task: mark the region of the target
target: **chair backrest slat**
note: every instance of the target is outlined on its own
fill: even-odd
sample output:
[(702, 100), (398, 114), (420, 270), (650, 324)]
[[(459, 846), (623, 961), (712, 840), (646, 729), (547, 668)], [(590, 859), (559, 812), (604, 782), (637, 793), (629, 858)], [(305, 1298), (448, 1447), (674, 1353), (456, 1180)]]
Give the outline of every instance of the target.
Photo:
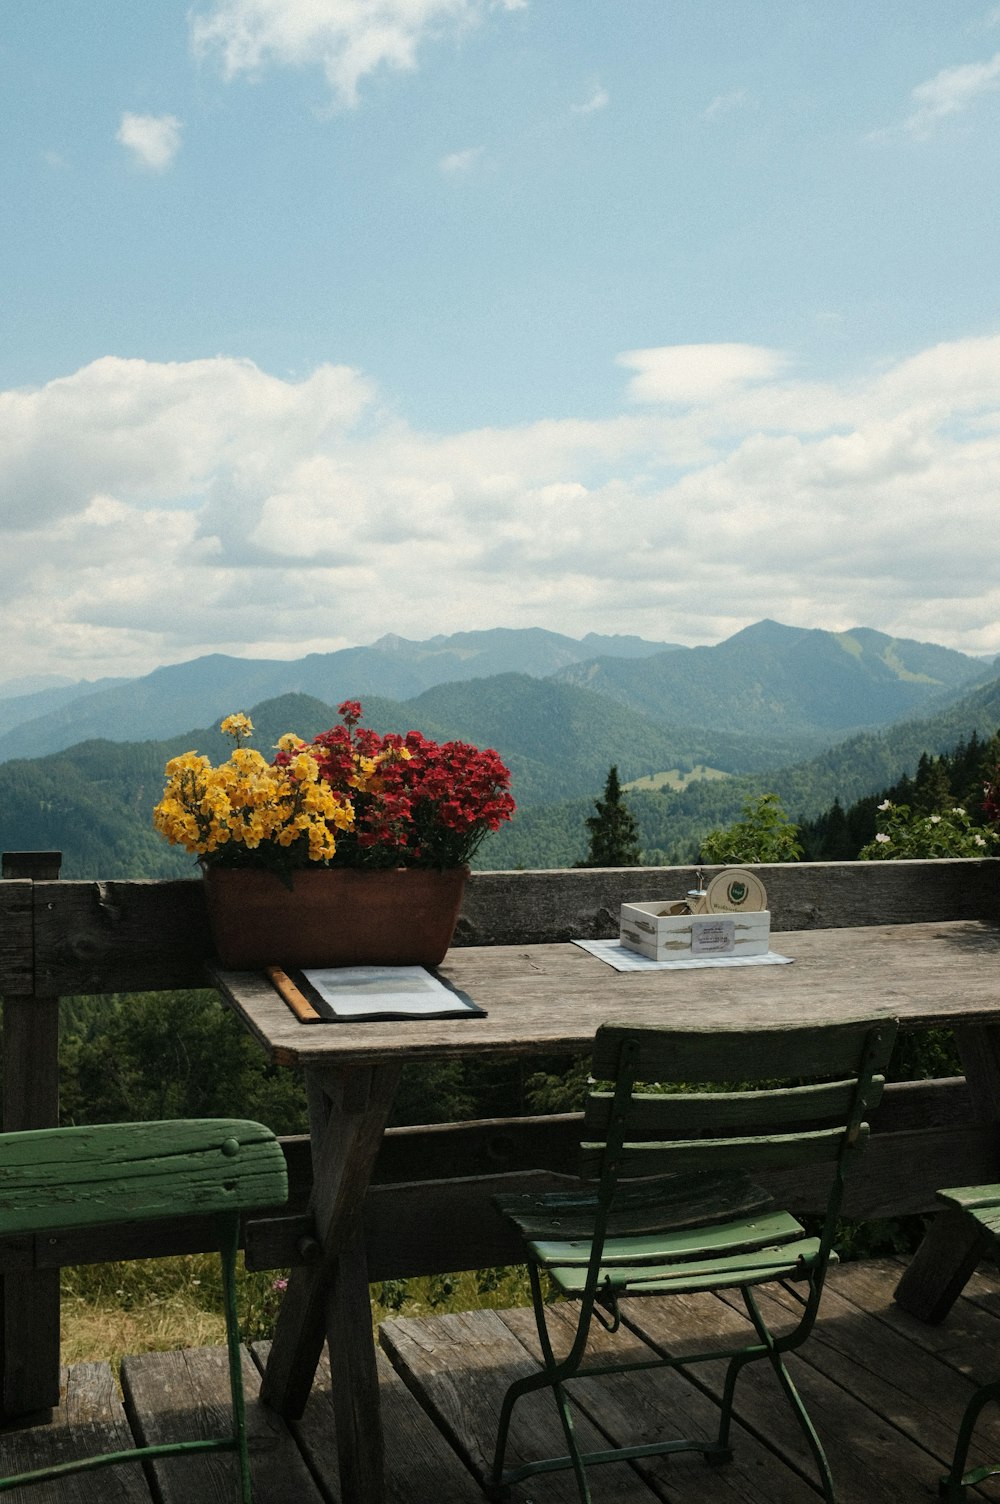
[[(714, 1139), (676, 1140), (669, 1143), (626, 1143), (616, 1158), (619, 1174), (624, 1178), (642, 1178), (680, 1172), (752, 1169), (758, 1171), (800, 1167), (809, 1164), (832, 1164), (839, 1158), (844, 1136), (843, 1126), (804, 1134)], [(606, 1145), (582, 1143), (581, 1148), (581, 1173), (592, 1180), (600, 1175), (606, 1154)], [(867, 1141), (867, 1125), (862, 1125), (852, 1147), (861, 1149)]]
[[(614, 1023), (602, 1027), (596, 1036), (591, 1071), (596, 1082), (614, 1081), (614, 1093), (601, 1088), (590, 1092), (585, 1113), (580, 1172), (588, 1178), (639, 1178), (682, 1172), (747, 1170), (753, 1172), (815, 1164), (836, 1165), (840, 1176), (854, 1152), (863, 1147), (869, 1131), (863, 1117), (879, 1102), (897, 1027), (895, 1019), (877, 1016), (849, 1023), (746, 1030), (677, 1031)], [(652, 1084), (681, 1086), (680, 1091), (648, 1090)]]
[(788, 1028), (675, 1030), (632, 1026), (614, 1021), (602, 1026), (595, 1039), (591, 1073), (598, 1082), (617, 1079), (621, 1045), (625, 1036), (636, 1042), (638, 1050), (634, 1079), (646, 1082), (708, 1082), (787, 1081), (802, 1077), (838, 1079), (855, 1074), (864, 1042), (873, 1023), (883, 1023), (894, 1033), (895, 1023), (888, 1015), (840, 1024), (820, 1023)]
[(97, 1125), (0, 1135), (0, 1233), (78, 1228), (129, 1220), (234, 1212), (279, 1204), (287, 1196), (287, 1174), (283, 1152), (272, 1132), (261, 1124), (242, 1120), (192, 1119), (176, 1121)]
[[(717, 1136), (729, 1129), (748, 1131), (758, 1122), (776, 1128), (789, 1124), (809, 1124), (845, 1120), (853, 1101), (856, 1081), (852, 1080), (760, 1092), (702, 1092), (694, 1095), (682, 1092), (636, 1093), (632, 1098), (629, 1116), (629, 1131), (631, 1137), (694, 1137), (703, 1132)], [(591, 1092), (585, 1106), (583, 1138), (591, 1141), (607, 1137), (615, 1100), (612, 1092)], [(885, 1078), (875, 1077), (866, 1097), (868, 1111), (873, 1110), (881, 1097)]]

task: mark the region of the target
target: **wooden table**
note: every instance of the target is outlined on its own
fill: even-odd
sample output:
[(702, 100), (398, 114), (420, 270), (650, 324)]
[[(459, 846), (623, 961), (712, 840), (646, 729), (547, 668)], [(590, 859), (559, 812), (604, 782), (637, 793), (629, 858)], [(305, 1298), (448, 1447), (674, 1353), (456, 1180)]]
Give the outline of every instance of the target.
[(314, 1264), (294, 1270), (282, 1305), (262, 1393), (286, 1417), (302, 1414), (325, 1337), (330, 1345), (343, 1497), (355, 1504), (383, 1504), (382, 1437), (360, 1210), (404, 1062), (472, 1055), (533, 1055), (586, 1050), (599, 1024), (612, 1019), (703, 1028), (787, 1025), (798, 1021), (839, 1020), (885, 1010), (907, 1027), (955, 1025), (976, 1110), (1000, 1117), (1000, 927), (973, 921), (788, 932), (772, 936), (771, 949), (793, 958), (794, 964), (619, 974), (576, 944), (452, 949), (440, 972), (488, 1011), (485, 1018), (301, 1025), (262, 974), (218, 972), (214, 982), (274, 1061), (304, 1069), (309, 1105), (314, 1184), (311, 1206), (321, 1253)]

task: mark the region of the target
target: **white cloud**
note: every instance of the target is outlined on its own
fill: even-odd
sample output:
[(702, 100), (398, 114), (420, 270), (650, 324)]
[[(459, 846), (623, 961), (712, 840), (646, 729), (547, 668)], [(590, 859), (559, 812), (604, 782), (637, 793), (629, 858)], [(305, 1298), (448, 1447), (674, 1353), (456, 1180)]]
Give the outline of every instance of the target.
[(725, 395), (748, 383), (769, 379), (784, 369), (786, 358), (779, 352), (768, 348), (739, 344), (718, 343), (661, 347), (628, 352), (618, 357), (618, 363), (638, 372), (628, 386), (633, 399), (644, 402), (689, 404), (701, 402)]
[(439, 169), (445, 176), (461, 176), (471, 171), (482, 155), (483, 148), (478, 146), (454, 152), (443, 157), (439, 162)]
[(573, 112), (579, 114), (589, 114), (597, 112), (607, 107), (610, 101), (610, 97), (607, 90), (601, 84), (596, 84), (585, 102), (572, 106)]
[(131, 152), (136, 163), (146, 170), (163, 171), (172, 163), (180, 147), (182, 126), (178, 118), (172, 115), (157, 116), (136, 114), (124, 112), (115, 139)]
[(297, 383), (270, 376), (246, 361), (221, 359), (165, 364), (107, 358), (37, 389), (0, 392), (0, 634), (22, 672), (128, 673), (214, 650), (287, 656), (372, 640), (390, 629), (410, 636), (507, 623), (538, 624), (581, 635), (588, 630), (632, 631), (672, 641), (713, 641), (764, 615), (797, 624), (842, 628), (860, 623), (982, 652), (1000, 650), (1000, 537), (994, 521), (1000, 482), (1000, 336), (950, 341), (839, 383), (800, 379), (779, 352), (742, 344), (633, 351), (621, 358), (639, 405), (605, 416), (440, 434), (421, 433), (380, 409), (372, 386), (352, 369), (327, 365)]
[[(192, 17), (191, 28), (192, 45), (197, 57), (216, 56), (227, 79), (242, 74), (257, 75), (269, 66), (292, 67), (321, 66), (336, 102), (346, 108), (357, 104), (360, 81), (381, 67), (409, 71), (416, 66), (418, 49), (424, 42), (456, 32), (475, 22), (483, 11), (482, 0), (377, 0), (359, 4), (359, 0), (213, 0), (206, 10)], [(517, 0), (505, 0), (502, 10), (522, 9)]]
[(986, 62), (965, 64), (945, 69), (913, 89), (911, 96), (915, 107), (902, 126), (909, 134), (917, 138), (927, 138), (942, 119), (967, 109), (975, 99), (1000, 87), (1000, 51)]

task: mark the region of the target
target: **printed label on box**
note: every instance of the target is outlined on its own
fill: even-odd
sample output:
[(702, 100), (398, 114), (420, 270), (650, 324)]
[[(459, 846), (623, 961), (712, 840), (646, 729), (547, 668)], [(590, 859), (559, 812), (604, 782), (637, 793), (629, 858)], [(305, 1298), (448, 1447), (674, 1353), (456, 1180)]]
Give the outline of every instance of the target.
[(691, 954), (695, 956), (700, 955), (718, 955), (734, 953), (736, 944), (736, 921), (732, 919), (706, 919), (692, 918)]

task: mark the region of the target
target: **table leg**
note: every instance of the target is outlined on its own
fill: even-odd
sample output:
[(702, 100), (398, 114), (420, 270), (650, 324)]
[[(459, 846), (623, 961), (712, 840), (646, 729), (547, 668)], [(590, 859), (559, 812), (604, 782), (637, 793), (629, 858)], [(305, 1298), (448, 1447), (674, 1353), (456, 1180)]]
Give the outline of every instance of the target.
[(327, 1068), (307, 1068), (314, 1184), (310, 1205), (322, 1254), (314, 1264), (293, 1270), (285, 1293), (262, 1386), (262, 1398), (288, 1418), (299, 1417), (304, 1410), (325, 1336), (329, 1344), (343, 1498), (355, 1504), (380, 1504), (384, 1496), (381, 1425), (361, 1215), (361, 1206), (397, 1087), (401, 1067), (395, 1064), (338, 1071)]
[[(991, 1242), (974, 1220), (955, 1208), (938, 1213), (896, 1288), (895, 1299), (909, 1313), (931, 1324), (943, 1321)], [(1000, 1028), (990, 1025), (956, 1027), (955, 1036), (968, 1086), (975, 1121), (1000, 1124)]]

